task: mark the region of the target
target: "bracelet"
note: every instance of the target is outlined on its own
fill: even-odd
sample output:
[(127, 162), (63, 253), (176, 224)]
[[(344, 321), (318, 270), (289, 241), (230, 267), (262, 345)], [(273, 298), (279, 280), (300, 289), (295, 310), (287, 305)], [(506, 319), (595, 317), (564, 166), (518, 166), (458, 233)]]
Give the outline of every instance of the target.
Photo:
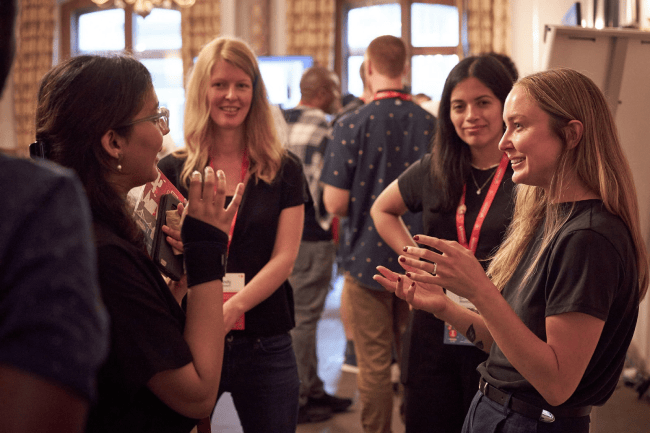
[(185, 270), (187, 275), (188, 287), (215, 280), (221, 280), (225, 274), (227, 257), (228, 237), (223, 231), (209, 224), (187, 215), (185, 218), (181, 231), (181, 237), (183, 242)]

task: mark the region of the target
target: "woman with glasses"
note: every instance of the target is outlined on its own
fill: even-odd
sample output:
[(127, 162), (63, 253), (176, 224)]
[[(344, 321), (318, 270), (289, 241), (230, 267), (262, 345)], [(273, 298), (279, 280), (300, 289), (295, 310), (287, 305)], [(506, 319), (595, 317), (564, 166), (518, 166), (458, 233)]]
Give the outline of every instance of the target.
[[(187, 208), (182, 230), (188, 285), (186, 313), (182, 310), (146, 252), (143, 235), (127, 210), (126, 198), (129, 190), (157, 179), (157, 154), (162, 146), (163, 135), (168, 133), (168, 110), (160, 107), (148, 70), (134, 58), (122, 57), (79, 56), (52, 68), (43, 79), (39, 91), (36, 124), (36, 141), (50, 159), (75, 170), (82, 182), (92, 210), (98, 263), (98, 276), (103, 299), (111, 318), (111, 339), (109, 356), (98, 376), (98, 399), (91, 408), (86, 429), (91, 432), (135, 432), (190, 431), (200, 419), (210, 414), (217, 396), (223, 353), (222, 286), (223, 267), (220, 259), (226, 250), (228, 229), (241, 199), (241, 186), (234, 188), (234, 197), (229, 207), (224, 211), (225, 180), (221, 171), (217, 181), (212, 168), (192, 174)], [(202, 176), (206, 179), (203, 194), (201, 182)]]
[[(243, 41), (223, 36), (208, 43), (199, 54), (187, 87), (185, 117), (185, 148), (161, 160), (159, 167), (183, 194), (192, 172), (207, 167), (223, 170), (228, 178), (245, 183), (242, 205), (230, 228), (230, 243), (227, 264), (227, 278), (234, 295), (224, 303), (223, 312), (226, 335), (223, 370), (219, 395), (226, 391), (230, 392), (245, 432), (294, 432), (297, 424), (299, 385), (297, 366), (289, 332), (294, 326), (293, 293), (288, 281), (301, 241), (304, 213), (305, 194), (304, 177), (301, 164), (297, 157), (284, 150), (277, 136), (263, 81), (253, 52)], [(230, 196), (234, 190), (225, 193)]]

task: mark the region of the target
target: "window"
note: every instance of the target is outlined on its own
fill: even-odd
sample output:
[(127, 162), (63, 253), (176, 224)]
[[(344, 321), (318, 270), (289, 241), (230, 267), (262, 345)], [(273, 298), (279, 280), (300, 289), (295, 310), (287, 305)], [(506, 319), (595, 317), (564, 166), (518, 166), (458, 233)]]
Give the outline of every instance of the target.
[(461, 32), (462, 2), (458, 0), (403, 0), (399, 1), (375, 0), (337, 0), (337, 31), (336, 68), (340, 74), (344, 92), (360, 95), (363, 89), (359, 71), (366, 48), (374, 38), (387, 34), (402, 38), (407, 47), (407, 56), (410, 61), (410, 73), (407, 78), (413, 94), (424, 93), (437, 101), (440, 97), (445, 79), (462, 55)]
[(69, 26), (62, 26), (61, 53), (63, 58), (81, 54), (90, 54), (109, 55), (114, 53), (129, 52), (143, 63), (151, 73), (155, 90), (161, 106), (167, 107), (170, 111), (170, 137), (177, 146), (183, 146), (183, 132), (184, 99), (183, 74), (181, 55), (181, 15), (179, 10), (155, 8), (144, 18), (134, 13), (129, 5), (126, 9), (115, 8), (103, 10), (92, 4), (90, 0), (75, 0), (62, 5), (63, 22), (70, 22)]

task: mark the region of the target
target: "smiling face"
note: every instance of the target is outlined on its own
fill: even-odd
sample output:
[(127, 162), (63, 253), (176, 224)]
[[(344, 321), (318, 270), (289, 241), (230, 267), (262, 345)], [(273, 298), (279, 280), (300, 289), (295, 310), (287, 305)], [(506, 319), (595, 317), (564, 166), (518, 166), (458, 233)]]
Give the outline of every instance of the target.
[(502, 113), (502, 104), (492, 91), (478, 79), (474, 77), (469, 77), (456, 85), (451, 94), (450, 103), (450, 118), (459, 137), (470, 146), (473, 155), (491, 147), (490, 151), (495, 151), (503, 132)]
[[(136, 187), (155, 180), (158, 176), (157, 167), (158, 160), (157, 155), (162, 149), (163, 135), (168, 133), (168, 129), (163, 132), (158, 125), (158, 120), (147, 121), (139, 122), (133, 125), (131, 133), (124, 145), (122, 156), (122, 173), (130, 178), (129, 185)], [(143, 108), (140, 111), (132, 120), (136, 120), (156, 115), (159, 107), (158, 99), (155, 92), (152, 88), (147, 94)]]
[(563, 141), (550, 129), (550, 116), (531, 98), (523, 87), (516, 85), (506, 99), (503, 116), (507, 128), (498, 148), (506, 153), (510, 160), (514, 173), (512, 178), (513, 182), (523, 184), (541, 187), (549, 191), (551, 181), (556, 169), (558, 159), (564, 147)]
[(207, 95), (208, 101), (210, 105), (210, 115), (217, 128), (226, 130), (239, 129), (243, 130), (243, 123), (250, 109), (253, 96), (253, 87), (251, 77), (242, 70), (225, 60), (221, 59), (212, 67)]

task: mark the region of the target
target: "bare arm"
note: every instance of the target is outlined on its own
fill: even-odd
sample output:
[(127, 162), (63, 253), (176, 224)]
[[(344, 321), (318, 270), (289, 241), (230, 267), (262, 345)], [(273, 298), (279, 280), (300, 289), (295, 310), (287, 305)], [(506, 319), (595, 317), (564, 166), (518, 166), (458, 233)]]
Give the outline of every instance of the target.
[[(172, 409), (188, 417), (199, 418), (209, 416), (215, 404), (220, 380), (224, 343), (223, 300), (222, 283), (220, 279), (191, 286), (188, 290), (187, 299), (187, 317), (184, 336), (192, 354), (193, 361), (180, 368), (159, 372), (149, 380), (148, 386), (153, 393)], [(243, 185), (239, 184), (231, 204), (224, 211), (226, 185), (224, 172), (219, 171), (218, 187), (215, 192), (215, 176), (212, 168), (208, 166), (205, 171), (205, 184), (203, 189), (200, 176), (192, 176), (189, 192), (188, 215), (214, 226), (226, 233), (241, 201)]]
[(398, 254), (403, 254), (403, 248), (406, 246), (417, 246), (402, 219), (401, 216), (405, 214), (408, 210), (400, 193), (397, 180), (394, 180), (376, 199), (371, 208), (370, 213), (379, 234), (386, 243)]
[[(523, 323), (482, 270), (480, 265), (471, 252), (457, 243), (419, 235), (417, 241), (441, 251), (441, 255), (426, 249), (409, 248), (409, 254), (437, 263), (437, 275), (413, 274), (411, 279), (443, 286), (470, 300), (480, 312), (485, 325), (511, 364), (530, 382), (550, 405), (560, 405), (574, 393), (594, 352), (604, 325), (604, 321), (583, 313), (573, 312), (546, 317), (546, 342), (540, 339)], [(408, 265), (415, 266), (419, 263), (424, 271), (431, 272), (434, 265), (401, 256)], [(439, 316), (453, 325), (457, 319), (443, 312)]]
[(323, 191), (323, 200), (326, 210), (328, 213), (343, 217), (347, 216), (349, 204), (350, 196), (349, 190), (342, 189), (326, 184), (325, 183)]
[(85, 428), (86, 417), (88, 408), (88, 402), (59, 384), (8, 365), (0, 365), (0, 432), (83, 432)]
[(269, 261), (248, 283), (245, 288), (236, 294), (224, 304), (224, 318), (226, 330), (230, 330), (238, 318), (243, 314), (269, 297), (290, 275), (299, 250), (304, 220), (304, 204), (283, 209), (280, 215), (276, 237), (272, 254)]

